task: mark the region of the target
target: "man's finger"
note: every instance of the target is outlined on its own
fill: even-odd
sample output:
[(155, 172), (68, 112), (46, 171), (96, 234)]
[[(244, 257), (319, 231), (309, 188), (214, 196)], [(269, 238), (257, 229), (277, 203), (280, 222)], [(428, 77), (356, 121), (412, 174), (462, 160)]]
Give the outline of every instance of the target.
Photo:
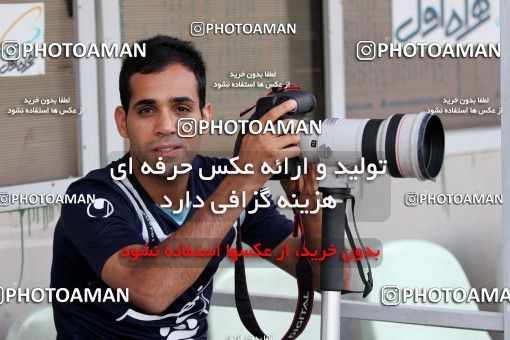
[(276, 140), (277, 145), (283, 148), (289, 145), (298, 145), (301, 139), (302, 138), (298, 135), (284, 135), (277, 137)]
[(290, 99), (276, 106), (267, 112), (260, 120), (262, 123), (266, 123), (268, 121), (275, 121), (279, 118), (288, 113), (296, 109), (297, 107), (297, 103), (294, 99)]
[(289, 133), (292, 133), (297, 130), (297, 128), (299, 121), (298, 119), (287, 118), (282, 120), (284, 125), (286, 129), (286, 131), (289, 131)]
[(318, 190), (317, 179), (316, 181), (317, 175), (317, 164), (315, 163), (308, 163), (307, 170), (307, 175), (303, 175), (303, 184), (302, 191), (305, 192), (313, 193), (317, 191)]
[(301, 152), (300, 148), (297, 146), (290, 146), (292, 147), (285, 148), (281, 150), (281, 155), (280, 159), (282, 160), (285, 158), (293, 158), (299, 156)]

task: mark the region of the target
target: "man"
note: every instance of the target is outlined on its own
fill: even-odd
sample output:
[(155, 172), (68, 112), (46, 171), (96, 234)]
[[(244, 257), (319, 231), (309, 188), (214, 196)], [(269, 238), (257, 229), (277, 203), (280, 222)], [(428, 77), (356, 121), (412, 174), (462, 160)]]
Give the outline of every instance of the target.
[[(212, 290), (212, 277), (225, 253), (215, 257), (141, 256), (134, 261), (123, 255), (141, 252), (148, 245), (153, 249), (175, 249), (184, 243), (205, 249), (221, 249), (232, 243), (239, 227), (244, 241), (251, 246), (260, 242), (262, 249), (273, 249), (272, 261), (293, 275), (297, 259), (291, 256), (282, 261), (274, 261), (283, 246), (288, 245), (292, 255), (300, 246), (300, 240), (291, 236), (293, 223), (280, 214), (273, 203), (269, 208), (262, 208), (254, 214), (246, 214), (242, 207), (229, 208), (223, 215), (215, 214), (210, 208), (212, 201), (216, 204), (227, 203), (233, 191), (239, 197), (245, 192), (252, 208), (254, 191), (259, 190), (270, 177), (258, 171), (253, 175), (217, 175), (210, 181), (201, 180), (197, 169), (210, 174), (212, 166), (228, 164), (228, 160), (197, 156), (200, 137), (180, 138), (177, 134), (177, 121), (181, 118), (212, 120), (212, 105), (205, 102), (206, 84), (205, 68), (201, 55), (190, 43), (166, 36), (158, 36), (138, 43), (146, 45), (146, 57), (128, 58), (124, 60), (119, 79), (121, 104), (114, 113), (119, 133), (131, 143), (129, 153), (105, 168), (93, 171), (69, 187), (68, 193), (94, 194), (99, 205), (64, 205), (55, 230), (51, 286), (57, 288), (86, 289), (128, 288), (130, 302), (53, 303), (56, 327), (60, 338), (207, 339), (207, 316)], [(263, 162), (271, 163), (299, 155), (299, 135), (246, 135), (242, 143), (237, 164), (242, 167), (249, 162), (258, 170)], [(320, 214), (305, 218), (305, 231), (310, 247), (320, 248)], [(185, 198), (188, 190), (195, 204), (197, 196), (204, 201), (204, 208), (186, 207), (179, 213), (160, 207), (169, 201), (176, 202)], [(289, 100), (269, 111), (261, 120), (275, 120), (294, 109), (297, 102)], [(313, 175), (301, 184), (303, 194), (315, 194), (316, 184)], [(159, 161), (164, 163), (164, 174), (141, 173), (143, 164), (155, 170)], [(168, 180), (183, 163), (192, 163), (192, 170)], [(119, 180), (119, 170), (132, 168), (132, 173)], [(319, 266), (315, 267), (314, 287), (318, 289)], [(289, 193), (290, 182), (283, 184)]]

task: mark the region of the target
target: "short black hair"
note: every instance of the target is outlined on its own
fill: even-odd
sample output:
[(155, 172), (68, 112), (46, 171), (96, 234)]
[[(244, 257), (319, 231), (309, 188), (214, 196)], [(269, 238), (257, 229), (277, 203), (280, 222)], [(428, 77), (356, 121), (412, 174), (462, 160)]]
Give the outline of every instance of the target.
[(145, 44), (145, 57), (139, 56), (126, 57), (123, 62), (119, 77), (119, 87), (121, 103), (127, 115), (132, 94), (129, 84), (129, 81), (132, 75), (136, 73), (148, 74), (160, 72), (166, 67), (172, 64), (180, 64), (186, 67), (194, 73), (198, 84), (199, 106), (201, 112), (205, 105), (206, 91), (206, 66), (201, 54), (194, 46), (191, 42), (181, 40), (177, 38), (163, 35), (158, 35), (148, 39), (137, 41), (139, 45)]

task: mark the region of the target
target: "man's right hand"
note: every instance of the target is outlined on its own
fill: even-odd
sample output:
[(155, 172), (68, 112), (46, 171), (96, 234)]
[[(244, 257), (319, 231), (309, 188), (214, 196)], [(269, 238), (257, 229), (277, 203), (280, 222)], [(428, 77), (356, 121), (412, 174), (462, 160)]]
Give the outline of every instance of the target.
[[(242, 168), (248, 163), (253, 164), (254, 175), (248, 178), (259, 187), (263, 186), (265, 182), (271, 178), (273, 174), (262, 174), (261, 169), (262, 164), (265, 162), (273, 168), (275, 167), (277, 161), (283, 162), (285, 158), (292, 158), (300, 155), (300, 150), (299, 146), (300, 138), (299, 134), (291, 134), (277, 135), (269, 133), (267, 134), (246, 134), (243, 139), (240, 147), (238, 165)], [(289, 99), (268, 111), (260, 120), (264, 127), (268, 121), (276, 122), (281, 117), (287, 113), (292, 111), (297, 107), (297, 103), (294, 99)]]

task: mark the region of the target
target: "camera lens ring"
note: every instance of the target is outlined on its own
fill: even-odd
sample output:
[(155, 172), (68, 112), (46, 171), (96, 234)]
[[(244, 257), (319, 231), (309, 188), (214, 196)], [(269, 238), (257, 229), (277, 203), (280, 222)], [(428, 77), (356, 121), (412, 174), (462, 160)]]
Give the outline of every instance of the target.
[(381, 164), (379, 163), (377, 155), (377, 138), (380, 126), (384, 120), (382, 119), (369, 119), (366, 124), (363, 131), (362, 140), (362, 156), (365, 160), (366, 164), (371, 164), (371, 163), (376, 165), (377, 170), (382, 170)]
[(392, 177), (398, 178), (402, 178), (403, 176), (400, 172), (397, 164), (396, 151), (397, 134), (399, 125), (401, 121), (405, 114), (395, 114), (389, 119), (387, 130), (385, 144), (385, 153), (387, 162), (387, 166), (389, 173)]
[(421, 175), (426, 179), (431, 179), (437, 176), (442, 166), (444, 155), (444, 130), (440, 119), (436, 116), (428, 113), (423, 119), (420, 124), (418, 139), (419, 142), (418, 147), (418, 164)]

